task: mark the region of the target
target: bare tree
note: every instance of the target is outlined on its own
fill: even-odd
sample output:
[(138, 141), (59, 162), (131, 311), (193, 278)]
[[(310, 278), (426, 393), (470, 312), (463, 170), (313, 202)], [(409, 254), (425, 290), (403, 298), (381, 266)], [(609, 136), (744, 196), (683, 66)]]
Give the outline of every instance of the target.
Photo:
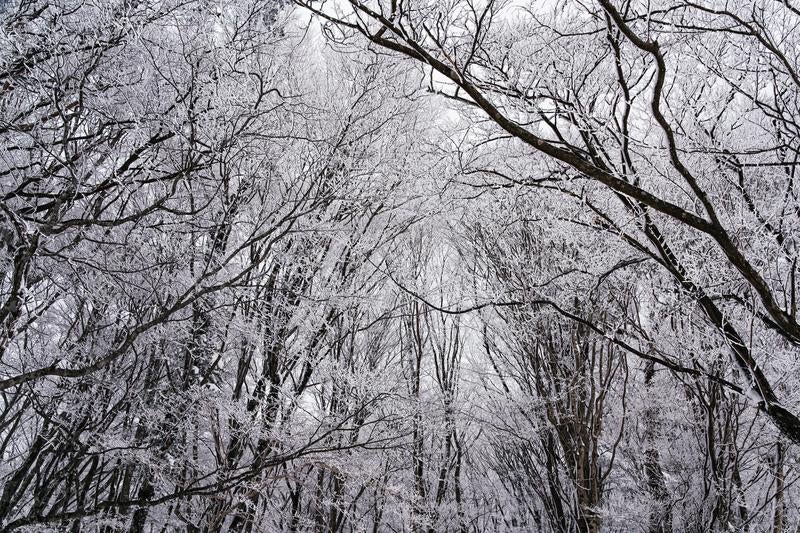
[[(559, 170), (553, 178), (513, 177), (509, 180), (535, 185), (554, 181), (596, 213), (596, 226), (629, 241), (636, 250), (668, 271), (704, 312), (710, 325), (722, 335), (756, 405), (790, 439), (800, 441), (800, 420), (778, 400), (773, 383), (744, 339), (734, 315), (751, 314), (759, 318), (764, 334), (777, 335), (776, 342), (795, 344), (800, 338), (800, 328), (782, 279), (792, 279), (793, 252), (786, 249), (787, 219), (776, 228), (763, 213), (771, 198), (788, 214), (793, 203), (793, 164), (785, 159), (792, 150), (793, 113), (789, 95), (798, 88), (787, 34), (781, 34), (797, 17), (791, 6), (767, 1), (753, 9), (750, 3), (723, 8), (681, 3), (667, 4), (655, 9), (633, 3), (616, 4), (603, 0), (596, 5), (556, 5), (539, 9), (490, 1), (447, 4), (420, 2), (347, 2), (349, 10), (328, 9), (325, 3), (299, 2), (336, 28), (333, 37), (357, 35), (373, 45), (417, 61), (431, 76), (431, 88), (485, 114), (492, 126), (547, 157)], [(697, 272), (675, 245), (686, 241), (706, 255), (738, 288), (721, 299), (708, 289), (708, 271)], [(680, 77), (697, 68), (705, 72), (695, 91), (673, 90)], [(771, 196), (755, 197), (749, 182), (768, 178), (784, 183), (780, 188), (760, 189)], [(771, 65), (771, 81), (762, 81), (756, 68), (735, 69), (743, 60)], [(765, 24), (767, 13), (787, 21), (784, 27), (773, 29)], [(750, 131), (765, 132), (772, 141), (764, 143), (740, 135)], [(737, 131), (737, 117), (744, 115), (752, 126)], [(583, 192), (575, 184), (587, 181), (594, 186)], [(740, 217), (747, 218), (748, 236), (743, 235)], [(732, 179), (739, 186), (719, 188)], [(707, 42), (719, 43), (716, 51), (709, 50)], [(605, 207), (610, 192), (615, 204)], [(771, 268), (778, 268), (781, 274), (774, 279)], [(624, 219), (635, 220), (630, 229)]]

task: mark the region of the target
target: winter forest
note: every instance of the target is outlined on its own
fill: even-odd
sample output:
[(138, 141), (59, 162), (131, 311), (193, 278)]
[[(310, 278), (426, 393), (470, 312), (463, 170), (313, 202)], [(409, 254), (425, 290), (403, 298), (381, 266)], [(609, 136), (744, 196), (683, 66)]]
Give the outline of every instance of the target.
[(800, 0), (0, 0), (0, 532), (207, 533), (771, 532), (800, 532), (800, 264)]

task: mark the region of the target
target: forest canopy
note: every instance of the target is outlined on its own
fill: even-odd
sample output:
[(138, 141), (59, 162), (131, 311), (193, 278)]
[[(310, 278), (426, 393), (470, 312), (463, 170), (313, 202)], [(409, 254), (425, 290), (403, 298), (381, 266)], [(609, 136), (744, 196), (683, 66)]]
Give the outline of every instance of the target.
[(800, 201), (794, 183), (800, 159), (800, 4), (792, 0), (546, 0), (0, 0), (0, 532), (327, 532), (796, 532), (800, 517), (800, 326), (796, 277), (800, 240)]

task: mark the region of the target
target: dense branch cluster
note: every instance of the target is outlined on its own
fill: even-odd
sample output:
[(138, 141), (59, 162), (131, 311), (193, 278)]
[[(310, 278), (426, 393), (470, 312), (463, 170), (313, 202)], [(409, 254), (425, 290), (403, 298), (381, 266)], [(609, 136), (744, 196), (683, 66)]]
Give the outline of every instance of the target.
[(0, 531), (412, 532), (791, 531), (800, 520), (796, 445), (800, 442), (800, 325), (797, 289), (800, 200), (794, 184), (800, 157), (800, 7), (790, 0), (716, 1), (293, 0), (12, 0), (0, 3)]

